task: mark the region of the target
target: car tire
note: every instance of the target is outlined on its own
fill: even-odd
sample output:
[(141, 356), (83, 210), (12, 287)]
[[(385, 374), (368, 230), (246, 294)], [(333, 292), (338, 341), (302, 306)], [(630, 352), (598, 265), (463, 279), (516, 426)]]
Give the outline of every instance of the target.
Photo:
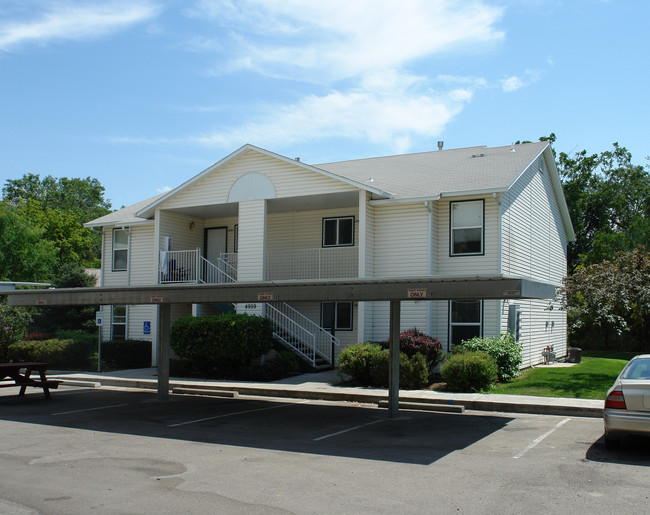
[(620, 438), (615, 438), (607, 436), (605, 436), (605, 445), (606, 449), (611, 450), (616, 450), (620, 448), (621, 442)]

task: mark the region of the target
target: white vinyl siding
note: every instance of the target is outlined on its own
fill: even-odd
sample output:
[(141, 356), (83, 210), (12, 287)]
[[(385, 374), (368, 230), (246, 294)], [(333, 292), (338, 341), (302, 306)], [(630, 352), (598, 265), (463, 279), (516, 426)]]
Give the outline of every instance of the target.
[(356, 188), (342, 182), (311, 171), (284, 161), (278, 160), (251, 150), (224, 166), (215, 173), (207, 175), (160, 206), (161, 210), (177, 207), (209, 205), (226, 203), (231, 186), (242, 176), (251, 173), (262, 174), (272, 182), (276, 192), (276, 198), (293, 197), (317, 193), (321, 194), (346, 191), (354, 191)]
[(398, 204), (386, 206), (377, 206), (374, 210), (374, 244), (372, 252), (374, 256), (374, 272), (373, 277), (398, 277), (428, 274), (428, 211), (422, 202), (417, 204)]
[(502, 270), (504, 274), (527, 277), (560, 285), (566, 273), (566, 254), (567, 236), (560, 215), (558, 206), (543, 158), (541, 157), (527, 169), (508, 192), (503, 195), (502, 242)]
[[(159, 250), (167, 250), (165, 247), (165, 238), (169, 235), (172, 239), (172, 250), (176, 251), (181, 250), (194, 250), (198, 247), (203, 247), (203, 234), (204, 223), (202, 219), (168, 211), (161, 211), (159, 214), (160, 233)], [(193, 222), (192, 229), (189, 228)]]
[(238, 280), (243, 281), (264, 280), (264, 266), (266, 231), (266, 200), (254, 200), (239, 203), (239, 231), (238, 274)]
[(473, 196), (475, 197), (466, 197), (454, 198), (453, 202), (464, 200), (485, 200), (484, 220), (483, 218), (484, 230), (483, 255), (466, 255), (450, 256), (450, 201), (442, 200), (434, 203), (435, 208), (435, 232), (437, 236), (437, 273), (442, 276), (453, 276), (457, 277), (483, 274), (485, 275), (498, 273), (499, 233), (499, 203), (491, 196), (486, 198)]
[[(268, 223), (266, 244), (267, 250), (289, 250), (322, 248), (322, 219), (327, 218), (346, 216), (357, 217), (358, 207), (348, 208), (294, 212), (268, 214)], [(358, 243), (358, 232), (355, 227), (354, 233), (356, 246)]]

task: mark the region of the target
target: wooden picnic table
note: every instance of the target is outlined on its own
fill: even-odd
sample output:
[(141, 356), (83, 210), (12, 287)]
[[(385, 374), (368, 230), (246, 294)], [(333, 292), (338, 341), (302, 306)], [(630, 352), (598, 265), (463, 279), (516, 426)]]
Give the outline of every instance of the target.
[[(0, 387), (7, 387), (20, 386), (19, 396), (23, 396), (28, 386), (42, 388), (46, 398), (50, 398), (49, 388), (57, 389), (60, 382), (55, 380), (48, 380), (46, 376), (46, 371), (49, 364), (42, 362), (17, 362), (13, 363), (0, 363)], [(38, 371), (40, 379), (33, 379), (31, 375), (33, 371)]]

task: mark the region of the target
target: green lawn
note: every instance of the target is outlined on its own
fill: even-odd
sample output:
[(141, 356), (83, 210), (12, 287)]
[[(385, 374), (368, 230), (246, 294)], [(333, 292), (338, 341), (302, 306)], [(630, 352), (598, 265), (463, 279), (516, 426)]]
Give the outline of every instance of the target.
[(540, 396), (592, 399), (604, 399), (607, 391), (626, 363), (635, 354), (607, 353), (583, 353), (582, 362), (571, 367), (554, 368), (541, 366), (524, 372), (512, 382), (495, 385), (488, 393)]

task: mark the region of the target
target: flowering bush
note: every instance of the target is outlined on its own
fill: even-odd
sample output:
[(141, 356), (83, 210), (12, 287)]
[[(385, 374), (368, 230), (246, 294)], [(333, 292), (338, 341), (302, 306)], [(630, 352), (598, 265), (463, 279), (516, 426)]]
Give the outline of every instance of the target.
[(21, 309), (10, 306), (0, 301), (0, 362), (4, 362), (8, 361), (8, 348), (10, 344), (19, 341), (24, 337), (31, 322), (31, 318), (28, 313)]

